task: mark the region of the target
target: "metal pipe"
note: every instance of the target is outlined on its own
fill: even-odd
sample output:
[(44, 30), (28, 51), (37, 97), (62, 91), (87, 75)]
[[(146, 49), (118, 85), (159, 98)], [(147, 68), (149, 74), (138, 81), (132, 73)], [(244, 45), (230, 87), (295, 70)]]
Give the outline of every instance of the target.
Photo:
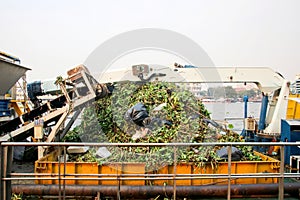
[(228, 146), (227, 148), (229, 149), (227, 149), (228, 153), (228, 182), (227, 186), (228, 184), (227, 193), (227, 199), (230, 200), (231, 198), (231, 162), (232, 146)]
[[(11, 172), (13, 159), (13, 148), (12, 146), (8, 146), (7, 148), (6, 161), (6, 172), (5, 177), (6, 177), (10, 178), (11, 174), (10, 176)], [(9, 180), (5, 182), (6, 188), (6, 200), (11, 200), (11, 193), (12, 195), (11, 190), (12, 190), (11, 185), (11, 181)]]
[(110, 146), (115, 147), (124, 147), (128, 146), (135, 147), (141, 146), (140, 147), (150, 146), (165, 147), (172, 147), (176, 146), (180, 147), (201, 146), (231, 146), (229, 145), (236, 146), (274, 146), (275, 143), (277, 147), (278, 146), (299, 146), (299, 144), (295, 142), (275, 142), (277, 143), (271, 142), (216, 142), (194, 143), (107, 143), (94, 143), (64, 142), (36, 142), (32, 143), (26, 142), (2, 142), (2, 146), (71, 146), (69, 145), (76, 146), (85, 146), (106, 147)]
[(284, 199), (284, 146), (281, 146), (280, 149), (280, 156), (281, 160), (280, 165), (280, 172), (281, 178), (279, 178), (279, 194), (278, 192), (279, 198), (280, 200), (283, 199)]
[(247, 116), (248, 112), (248, 96), (245, 95), (243, 99), (244, 101), (244, 117), (245, 119), (249, 116)]
[(261, 108), (259, 121), (258, 130), (261, 131), (265, 129), (266, 113), (267, 113), (268, 101), (268, 97), (267, 95), (263, 95), (262, 98)]
[[(63, 171), (64, 175), (63, 177), (65, 178), (66, 176), (66, 172), (67, 168), (66, 163), (67, 158), (66, 157), (67, 153), (66, 152), (66, 148), (64, 145), (63, 149), (64, 147), (64, 161), (63, 159), (64, 163), (64, 168), (63, 166), (64, 172)], [(65, 200), (65, 195), (66, 197), (65, 192), (66, 181), (64, 178), (63, 180), (63, 200)]]
[(177, 189), (176, 181), (177, 167), (177, 149), (174, 145), (174, 158), (173, 173), (173, 199), (174, 199), (178, 198), (176, 197)]
[[(71, 173), (68, 173), (64, 174), (68, 180), (67, 176), (77, 177), (74, 179), (80, 179), (81, 175), (85, 177), (81, 179), (88, 179), (91, 177), (104, 177), (114, 177), (117, 175), (121, 178), (125, 176), (124, 180), (127, 177), (136, 177), (135, 179), (139, 179), (138, 177), (147, 177), (147, 179), (159, 176), (159, 178), (168, 177), (171, 179), (175, 175), (171, 174), (136, 174), (132, 173), (128, 174), (88, 174), (83, 173), (77, 174)], [(59, 176), (59, 174), (57, 173), (11, 173), (12, 178), (3, 178), (3, 180), (16, 180), (21, 179), (25, 180), (27, 179), (38, 178), (34, 176), (44, 177), (42, 176), (52, 177)], [(257, 178), (266, 178), (270, 177), (275, 178), (280, 178), (282, 177), (280, 173), (243, 173), (241, 174), (231, 174), (231, 177), (238, 178), (244, 178), (242, 177), (248, 178), (252, 177)], [(192, 174), (186, 173), (188, 174), (176, 174), (177, 179), (183, 179), (181, 178), (189, 177), (189, 179), (194, 178), (210, 178), (214, 179), (214, 178), (218, 179), (219, 177), (222, 178), (228, 178), (228, 174), (217, 174), (219, 173), (211, 174)], [(286, 179), (287, 178), (300, 178), (300, 174), (298, 173), (284, 173)], [(19, 176), (24, 176), (22, 177)]]
[[(2, 145), (1, 144), (2, 142), (0, 141), (0, 159), (1, 157), (0, 162), (0, 191), (4, 191), (4, 183), (5, 181), (1, 178), (4, 177), (4, 163), (2, 159), (4, 155), (3, 149), (4, 150)], [(4, 192), (2, 193), (0, 193), (0, 199), (4, 199)]]
[[(58, 167), (58, 182), (59, 194), (59, 198), (57, 199), (61, 200), (61, 190), (62, 192), (61, 185), (62, 185), (61, 182), (61, 167)], [(58, 149), (58, 166), (62, 165), (60, 164), (61, 160), (61, 146), (59, 146)]]
[[(157, 174), (158, 177), (152, 177), (154, 178), (146, 177), (139, 177), (141, 178), (136, 177), (132, 177), (126, 178), (121, 176), (117, 174), (110, 178), (99, 178), (77, 177), (79, 178), (73, 177), (70, 178), (66, 177), (60, 177), (59, 180), (116, 180), (114, 179), (118, 178), (118, 180), (123, 181), (128, 180), (126, 181), (132, 180), (130, 181), (139, 180), (169, 180), (189, 180), (210, 179), (229, 179), (230, 176), (230, 180), (236, 179), (253, 178), (282, 178), (282, 175), (275, 175), (277, 176), (271, 175), (264, 175), (260, 176), (246, 175), (245, 176), (242, 174), (238, 175), (234, 175), (228, 176), (227, 174), (206, 176), (205, 175), (196, 177), (188, 176), (183, 176), (179, 177), (178, 175), (174, 176), (174, 174), (170, 174), (174, 177), (166, 177), (160, 174)], [(6, 178), (2, 178), (3, 181), (20, 180), (56, 180), (58, 179), (59, 175), (50, 175), (52, 174), (48, 175), (53, 177), (28, 177), (24, 178), (20, 177)], [(299, 176), (283, 176), (286, 178), (299, 178)], [(143, 175), (147, 177), (147, 174)], [(82, 175), (80, 174), (80, 176), (84, 176)]]
[[(162, 197), (167, 196), (173, 196), (173, 188), (172, 184), (167, 186), (120, 186), (120, 194), (122, 197), (133, 198), (133, 197), (144, 198), (155, 197), (159, 195)], [(209, 186), (177, 186), (176, 191), (177, 197), (226, 197), (227, 193), (227, 185), (211, 185)], [(263, 196), (269, 195), (276, 196), (278, 195), (278, 184), (240, 184), (238, 185), (231, 185), (231, 197), (240, 197)], [(116, 196), (119, 186), (115, 185), (66, 185), (65, 190), (65, 195), (70, 196), (96, 196), (98, 191), (104, 196)], [(29, 185), (20, 184), (16, 185), (12, 185), (12, 192), (17, 194), (21, 193), (24, 195), (58, 195), (59, 191), (58, 185)], [(300, 183), (285, 183), (284, 188), (285, 194), (289, 194), (291, 196), (299, 196)]]

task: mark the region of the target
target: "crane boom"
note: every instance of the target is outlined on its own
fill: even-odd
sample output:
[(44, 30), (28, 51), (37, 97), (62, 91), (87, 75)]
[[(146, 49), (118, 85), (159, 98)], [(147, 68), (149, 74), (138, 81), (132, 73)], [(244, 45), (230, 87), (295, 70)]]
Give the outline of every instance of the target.
[(270, 68), (266, 67), (197, 67), (188, 65), (184, 66), (176, 64), (175, 67), (170, 67), (155, 65), (146, 65), (142, 64), (132, 66), (132, 69), (122, 69), (107, 71), (100, 76), (98, 80), (101, 83), (127, 81), (159, 81), (185, 83), (255, 83), (264, 96), (269, 96), (269, 101), (266, 119), (262, 121), (266, 126), (265, 130), (261, 134), (267, 137), (280, 134), (280, 120), (286, 116), (286, 111), (289, 92), (289, 82), (281, 75)]
[[(134, 82), (161, 81), (179, 83), (255, 83), (264, 94), (270, 96), (267, 116), (265, 122), (266, 126), (265, 130), (261, 133), (267, 136), (280, 134), (280, 120), (285, 117), (289, 90), (289, 84), (282, 76), (271, 69), (266, 67), (204, 67), (184, 66), (178, 65), (175, 67), (168, 67), (156, 65), (135, 65), (130, 69), (122, 69), (105, 72), (97, 79), (90, 75), (89, 71), (83, 66), (69, 70), (72, 72), (67, 79), (58, 78), (57, 82), (60, 86), (63, 94), (55, 99), (45, 104), (6, 123), (0, 125), (1, 134), (0, 141), (6, 141), (13, 138), (21, 140), (33, 134), (35, 126), (35, 122), (38, 118), (43, 121), (45, 126), (54, 126), (47, 138), (47, 142), (52, 142), (59, 131), (67, 116), (74, 111), (78, 114), (79, 110), (86, 105), (97, 98), (102, 98), (106, 96), (111, 92), (108, 87), (111, 83), (115, 82), (130, 81)], [(73, 89), (67, 91), (65, 84), (71, 84)], [(72, 120), (66, 127), (71, 127)], [(43, 151), (39, 151), (41, 156), (43, 155)], [(74, 114), (74, 119), (79, 115)], [(55, 125), (49, 125), (55, 122)], [(69, 129), (67, 128), (64, 133)]]
[[(111, 82), (128, 81), (141, 81), (141, 77), (145, 80), (149, 80), (154, 78), (159, 81), (174, 82), (202, 83), (255, 83), (260, 90), (265, 93), (268, 94), (282, 87), (285, 79), (279, 74), (270, 68), (266, 67), (195, 67), (191, 68), (185, 67), (177, 67), (173, 68), (155, 65), (136, 65), (131, 69), (122, 69), (107, 71), (99, 76), (98, 82), (103, 83)], [(145, 69), (136, 70), (139, 66)], [(141, 71), (138, 74), (137, 71)]]

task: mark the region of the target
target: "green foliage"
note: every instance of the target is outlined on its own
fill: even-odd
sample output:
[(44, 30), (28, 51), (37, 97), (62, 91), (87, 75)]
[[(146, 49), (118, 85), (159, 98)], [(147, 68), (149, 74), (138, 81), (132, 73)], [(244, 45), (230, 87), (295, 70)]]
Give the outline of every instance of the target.
[(260, 94), (260, 91), (256, 89), (252, 89), (250, 90), (246, 90), (238, 92), (237, 95), (238, 97), (243, 98), (245, 96), (249, 96), (247, 97), (251, 98), (255, 97)]
[(235, 128), (234, 127), (233, 124), (228, 124), (228, 128), (231, 129)]
[(64, 142), (81, 142), (81, 140), (79, 134), (78, 135), (79, 131), (78, 133), (79, 126), (76, 127), (72, 130), (69, 131), (62, 140)]
[[(74, 135), (77, 134), (83, 142), (100, 142), (123, 143), (137, 142), (144, 143), (162, 143), (185, 142), (195, 143), (225, 141), (240, 141), (238, 135), (232, 131), (226, 130), (227, 135), (220, 136), (220, 130), (208, 126), (202, 119), (210, 119), (210, 114), (200, 100), (188, 91), (183, 89), (178, 85), (170, 83), (158, 82), (141, 84), (139, 85), (127, 82), (115, 85), (114, 93), (111, 96), (98, 100), (95, 104), (84, 111), (82, 122), (80, 126), (70, 132), (65, 140), (68, 141), (72, 138), (77, 139)], [(170, 164), (174, 162), (174, 149), (176, 152), (178, 162), (193, 162), (199, 166), (202, 166), (208, 162), (215, 166), (220, 159), (215, 152), (219, 147), (198, 146), (200, 147), (178, 147), (175, 149), (171, 147), (109, 147), (108, 150), (113, 154), (107, 158), (99, 158), (95, 159), (95, 149), (84, 155), (79, 158), (72, 158), (78, 161), (96, 160), (101, 164), (107, 162), (146, 162), (149, 170), (153, 169), (158, 166)], [(124, 116), (128, 109), (139, 102), (143, 102), (150, 116), (171, 122), (171, 125), (158, 125), (147, 131), (146, 136), (135, 139), (131, 136), (146, 129), (124, 119)], [(154, 108), (164, 103), (166, 105), (159, 111), (154, 111)], [(250, 157), (253, 149), (245, 149), (245, 153), (249, 152)]]
[(222, 98), (236, 98), (237, 96), (237, 92), (230, 86), (225, 86), (227, 87), (223, 87), (209, 88), (208, 90), (208, 94), (209, 96), (213, 96), (215, 99)]

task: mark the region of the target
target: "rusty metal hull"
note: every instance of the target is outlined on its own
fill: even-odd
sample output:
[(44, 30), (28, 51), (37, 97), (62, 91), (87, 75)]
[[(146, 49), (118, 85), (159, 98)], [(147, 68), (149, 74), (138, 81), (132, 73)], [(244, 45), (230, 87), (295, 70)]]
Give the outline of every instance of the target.
[[(155, 197), (159, 195), (162, 197), (172, 197), (174, 190), (174, 186), (120, 186), (116, 185), (112, 186), (92, 185), (23, 185), (12, 185), (12, 193), (21, 193), (25, 195), (56, 195), (63, 194), (67, 196), (96, 196), (98, 191), (104, 196), (110, 196), (115, 197), (119, 195), (122, 197), (131, 198), (148, 198)], [(211, 185), (209, 186), (176, 186), (176, 193), (177, 197), (191, 197), (189, 198), (198, 197), (227, 197), (227, 185)], [(232, 197), (277, 196), (278, 194), (278, 184), (240, 184), (231, 186), (231, 195)], [(284, 185), (284, 190), (286, 195), (299, 197), (299, 193), (300, 183), (289, 183)]]

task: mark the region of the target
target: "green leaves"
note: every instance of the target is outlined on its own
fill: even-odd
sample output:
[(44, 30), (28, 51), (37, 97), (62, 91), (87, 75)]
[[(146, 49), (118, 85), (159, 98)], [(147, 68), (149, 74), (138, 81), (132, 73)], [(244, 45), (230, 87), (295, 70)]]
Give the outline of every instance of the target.
[(234, 127), (233, 124), (228, 124), (228, 128), (231, 129), (235, 128)]
[[(74, 138), (76, 132), (82, 139), (87, 137), (94, 142), (101, 142), (105, 141), (115, 143), (135, 142), (146, 143), (158, 143), (189, 142), (197, 143), (206, 142), (238, 142), (242, 141), (237, 134), (232, 131), (228, 130), (225, 135), (220, 135), (220, 130), (209, 127), (202, 119), (210, 119), (210, 114), (203, 104), (193, 94), (177, 84), (161, 82), (156, 82), (141, 84), (136, 84), (127, 82), (113, 85), (115, 89), (111, 96), (98, 100), (95, 104), (90, 107), (85, 109), (81, 125), (69, 133), (69, 139)], [(123, 147), (119, 148), (113, 147), (108, 148), (112, 154), (109, 158), (103, 159), (97, 159), (99, 163), (108, 162), (118, 162), (122, 161), (131, 162), (146, 162), (148, 168), (150, 169), (163, 164), (171, 164), (174, 160), (174, 151), (173, 147)], [(124, 117), (126, 111), (138, 102), (142, 102), (145, 106), (150, 116), (169, 121), (173, 124), (168, 126), (164, 125), (154, 127), (148, 132), (146, 136), (135, 140), (131, 138), (137, 131), (141, 131), (143, 128), (125, 120)], [(177, 147), (177, 162), (194, 162), (197, 166), (202, 166), (209, 162), (214, 166), (220, 159), (215, 152), (219, 147)], [(252, 148), (248, 148), (242, 147), (244, 155), (252, 159), (257, 159), (251, 154)], [(163, 103), (167, 104), (157, 112), (153, 109)], [(83, 159), (84, 161), (90, 157), (88, 156)], [(234, 128), (229, 125), (229, 129)]]

